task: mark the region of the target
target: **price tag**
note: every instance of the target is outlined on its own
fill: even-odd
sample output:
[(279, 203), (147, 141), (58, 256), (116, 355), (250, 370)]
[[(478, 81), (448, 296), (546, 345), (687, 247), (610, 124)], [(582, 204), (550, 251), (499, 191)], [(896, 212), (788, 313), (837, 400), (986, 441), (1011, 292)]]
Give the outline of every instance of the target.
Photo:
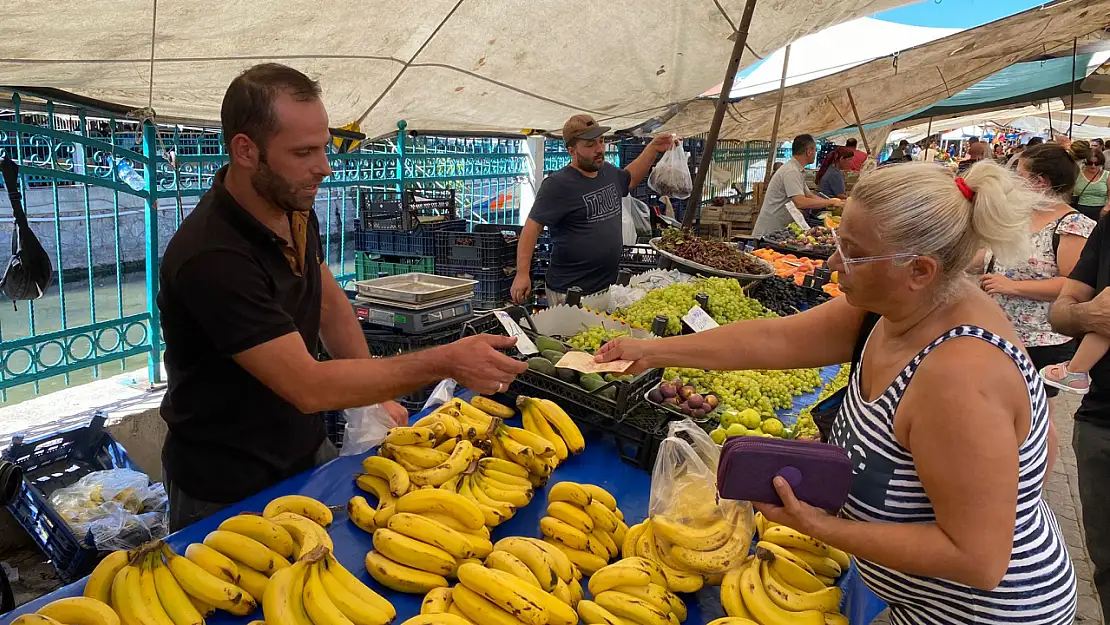
[(595, 361), (593, 356), (585, 352), (574, 351), (566, 353), (555, 365), (556, 368), (569, 368), (584, 373), (623, 373), (634, 364), (633, 361), (620, 360), (604, 363), (599, 363)]
[(534, 344), (517, 323), (507, 312), (499, 310), (493, 313), (500, 322), (510, 337), (517, 338), (516, 348), (522, 355), (534, 355), (540, 353)]
[(713, 320), (699, 305), (694, 305), (682, 319), (696, 333), (712, 329), (719, 327), (719, 324)]
[(804, 230), (809, 230), (810, 227), (803, 214), (794, 204), (792, 201), (787, 201), (785, 205), (788, 212), (796, 224)]

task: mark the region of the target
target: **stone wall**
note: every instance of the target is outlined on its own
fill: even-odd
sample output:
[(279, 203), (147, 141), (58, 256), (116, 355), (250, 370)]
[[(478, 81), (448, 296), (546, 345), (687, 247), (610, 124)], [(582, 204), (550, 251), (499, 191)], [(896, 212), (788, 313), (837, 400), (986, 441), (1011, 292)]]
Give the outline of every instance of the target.
[[(116, 264), (116, 222), (113, 190), (88, 186), (88, 212), (90, 219), (86, 220), (84, 186), (58, 186), (57, 191), (57, 217), (55, 213), (54, 190), (33, 187), (24, 199), (32, 229), (50, 256), (55, 269), (74, 270), (88, 267), (90, 244), (92, 265), (112, 267)], [(144, 210), (145, 204), (141, 198), (123, 193), (118, 193), (119, 215), (118, 223), (120, 260), (125, 263), (144, 262), (146, 251)], [(322, 232), (327, 228), (327, 194), (331, 192), (331, 233), (338, 233), (340, 229), (340, 211), (344, 211), (348, 231), (353, 231), (355, 215), (355, 193), (349, 189), (343, 202), (343, 189), (324, 189), (317, 198), (316, 209)], [(159, 257), (163, 252), (177, 225), (177, 203), (175, 198), (159, 200)], [(8, 232), (12, 229), (11, 209), (7, 202), (0, 202), (0, 249), (7, 249)], [(188, 215), (199, 197), (184, 197), (182, 203), (183, 215)], [(57, 259), (57, 237), (60, 233), (62, 264)]]

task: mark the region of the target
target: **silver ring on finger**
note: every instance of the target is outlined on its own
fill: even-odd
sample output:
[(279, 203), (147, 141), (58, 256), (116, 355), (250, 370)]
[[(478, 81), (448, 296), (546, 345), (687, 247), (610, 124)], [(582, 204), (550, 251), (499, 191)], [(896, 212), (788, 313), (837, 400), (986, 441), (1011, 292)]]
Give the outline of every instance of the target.
[(503, 392), (504, 383), (502, 382), (498, 382), (497, 392), (499, 393)]

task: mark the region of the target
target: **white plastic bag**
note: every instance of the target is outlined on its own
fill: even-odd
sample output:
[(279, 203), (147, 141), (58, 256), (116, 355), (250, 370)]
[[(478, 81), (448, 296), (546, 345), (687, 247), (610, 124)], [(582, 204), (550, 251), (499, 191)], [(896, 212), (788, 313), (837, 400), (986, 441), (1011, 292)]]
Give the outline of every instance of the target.
[(687, 199), (692, 193), (692, 179), (687, 161), (687, 154), (680, 143), (664, 154), (651, 172), (648, 178), (648, 186), (654, 191), (661, 196), (679, 199)]
[(653, 472), (649, 506), (649, 515), (659, 550), (669, 554), (677, 567), (692, 573), (715, 575), (739, 566), (747, 555), (755, 528), (753, 508), (749, 502), (718, 499), (716, 476), (720, 449), (699, 426), (688, 419), (670, 423), (667, 437), (660, 445)]
[(631, 203), (633, 199), (631, 196), (625, 196), (622, 200), (622, 241), (623, 245), (628, 246), (635, 245), (638, 237), (634, 218), (633, 219)]
[(100, 550), (124, 550), (134, 548), (148, 541), (161, 538), (168, 534), (168, 499), (161, 483), (151, 484), (147, 474), (128, 469), (113, 469), (89, 473), (70, 486), (57, 490), (50, 495), (50, 502), (81, 539), (91, 534), (94, 545)]
[(344, 410), (344, 416), (346, 423), (340, 455), (344, 456), (362, 454), (381, 444), (390, 429), (396, 425), (388, 411), (380, 403), (371, 406), (354, 408)]

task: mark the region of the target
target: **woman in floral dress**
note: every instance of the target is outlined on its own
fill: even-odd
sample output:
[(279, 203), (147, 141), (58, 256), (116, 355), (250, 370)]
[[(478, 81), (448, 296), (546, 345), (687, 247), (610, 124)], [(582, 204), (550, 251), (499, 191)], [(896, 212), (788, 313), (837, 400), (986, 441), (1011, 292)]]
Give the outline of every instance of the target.
[[(1025, 263), (1009, 266), (988, 258), (985, 274), (981, 279), (981, 287), (996, 299), (1008, 316), (1037, 368), (1069, 360), (1075, 350), (1075, 342), (1068, 337), (1052, 331), (1048, 318), (1049, 309), (1075, 265), (1096, 222), (1075, 210), (1068, 204), (1078, 175), (1078, 168), (1068, 151), (1058, 144), (1041, 144), (1024, 151), (1018, 161), (1018, 172), (1032, 185), (1053, 200), (1042, 209), (1034, 212), (1030, 227), (1030, 257)], [(1045, 388), (1049, 395), (1055, 395), (1057, 389)]]

